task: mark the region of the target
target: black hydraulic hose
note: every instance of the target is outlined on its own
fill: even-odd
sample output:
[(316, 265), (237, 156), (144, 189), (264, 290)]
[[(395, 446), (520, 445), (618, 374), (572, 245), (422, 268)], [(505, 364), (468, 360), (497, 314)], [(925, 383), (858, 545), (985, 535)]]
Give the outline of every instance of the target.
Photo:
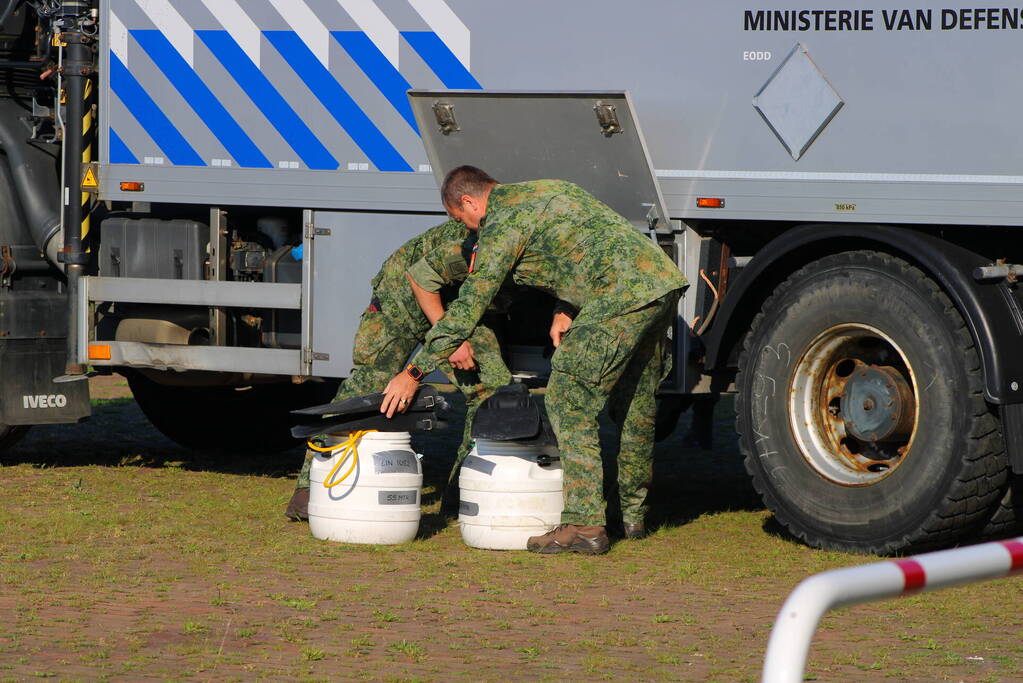
[(26, 218), (33, 241), (40, 251), (46, 253), (48, 244), (60, 230), (60, 199), (59, 178), (53, 156), (27, 143), (28, 131), (19, 118), (25, 113), (14, 101), (0, 98), (0, 149), (7, 157), (12, 180)]

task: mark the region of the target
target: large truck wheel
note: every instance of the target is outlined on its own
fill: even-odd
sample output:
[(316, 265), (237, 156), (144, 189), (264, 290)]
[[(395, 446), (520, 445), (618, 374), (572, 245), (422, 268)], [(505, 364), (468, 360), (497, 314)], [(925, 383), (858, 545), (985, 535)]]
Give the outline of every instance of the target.
[(883, 253), (856, 250), (822, 258), (791, 275), (765, 303), (747, 335), (738, 375), (737, 426), (746, 467), (766, 505), (790, 532), (813, 547), (886, 554), (948, 545), (985, 524), (1004, 493), (1008, 472), (999, 424), (982, 397), (981, 364), (963, 319), (933, 281), (907, 262)]
[(293, 424), (291, 410), (329, 402), (336, 392), (336, 382), (309, 382), (301, 384), (257, 384), (245, 387), (187, 387), (163, 385), (139, 373), (131, 372), (125, 374), (135, 399), (144, 414), (161, 433), (184, 447), (197, 450), (217, 450), (227, 452), (275, 452), (294, 447), (301, 442), (290, 437), (290, 429)]

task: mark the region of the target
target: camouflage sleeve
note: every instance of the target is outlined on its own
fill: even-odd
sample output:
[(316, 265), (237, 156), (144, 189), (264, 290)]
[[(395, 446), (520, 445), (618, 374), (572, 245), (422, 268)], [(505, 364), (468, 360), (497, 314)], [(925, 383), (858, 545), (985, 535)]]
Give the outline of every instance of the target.
[(553, 310), (554, 314), (563, 313), (574, 319), (579, 314), (579, 309), (570, 303), (559, 299), (556, 303)]
[(444, 286), (463, 281), (468, 276), (468, 268), (466, 254), (463, 250), (463, 240), (446, 244), (441, 247), (428, 252), (408, 269), (408, 275), (423, 289), (430, 292), (438, 292)]
[(499, 209), (491, 215), (480, 232), (473, 272), (466, 279), (459, 291), (458, 297), (449, 306), (444, 316), (427, 334), (425, 348), (434, 356), (443, 357), (453, 352), (464, 341), (469, 338), (492, 300), (521, 256), (529, 239), (529, 232), (516, 226), (517, 221), (503, 220)]
[(439, 292), (446, 283), (445, 282), (442, 274), (437, 271), (426, 259), (422, 259), (410, 267), (407, 272), (408, 276), (421, 288), (426, 291), (435, 293)]
[(429, 374), (438, 368), (438, 359), (428, 352), (425, 347), (421, 347), (413, 356), (409, 363), (419, 368), (425, 374)]

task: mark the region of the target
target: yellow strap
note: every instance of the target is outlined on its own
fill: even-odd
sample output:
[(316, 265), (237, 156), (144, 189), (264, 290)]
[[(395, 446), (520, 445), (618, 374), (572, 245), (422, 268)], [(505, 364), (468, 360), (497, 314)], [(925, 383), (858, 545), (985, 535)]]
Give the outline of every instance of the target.
[[(342, 455), (337, 461), (323, 483), (324, 487), (329, 489), (343, 482), (354, 470), (358, 463), (357, 446), (362, 437), (378, 430), (361, 430), (350, 433), (346, 441), (331, 447), (324, 448), (315, 445), (309, 440), (306, 445), (311, 449), (318, 452), (332, 452), (341, 451)], [(341, 466), (350, 456), (352, 462), (346, 473), (336, 480), (332, 481)]]

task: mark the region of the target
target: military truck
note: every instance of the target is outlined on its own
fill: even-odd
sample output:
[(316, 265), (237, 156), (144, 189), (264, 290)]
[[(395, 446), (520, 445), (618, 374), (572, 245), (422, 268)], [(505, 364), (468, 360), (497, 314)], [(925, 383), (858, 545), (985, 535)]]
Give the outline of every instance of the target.
[[(854, 2), (845, 9), (793, 9), (765, 4), (583, 1), (500, 3), (452, 0), (0, 0), (0, 368), (0, 447), (8, 448), (29, 425), (79, 421), (89, 415), (87, 376), (98, 371), (124, 374), (145, 414), (169, 437), (194, 448), (288, 446), (288, 410), (325, 400), (351, 368), (351, 339), (375, 269), (400, 242), (445, 218), (436, 188), (445, 171), (463, 162), (480, 166), (505, 183), (548, 176), (576, 181), (612, 206), (670, 254), (691, 283), (674, 327), (675, 370), (662, 389), (666, 416), (696, 394), (735, 392), (736, 424), (747, 468), (766, 505), (793, 534), (812, 546), (889, 553), (953, 544), (1017, 528), (1016, 478), (1023, 470), (1023, 312), (1017, 280), (1023, 269), (1016, 231), (1023, 222), (1023, 150), (1013, 117), (1023, 98), (1013, 87), (1019, 8), (901, 9)], [(547, 299), (538, 293), (509, 312), (505, 349), (518, 376), (543, 380)]]

